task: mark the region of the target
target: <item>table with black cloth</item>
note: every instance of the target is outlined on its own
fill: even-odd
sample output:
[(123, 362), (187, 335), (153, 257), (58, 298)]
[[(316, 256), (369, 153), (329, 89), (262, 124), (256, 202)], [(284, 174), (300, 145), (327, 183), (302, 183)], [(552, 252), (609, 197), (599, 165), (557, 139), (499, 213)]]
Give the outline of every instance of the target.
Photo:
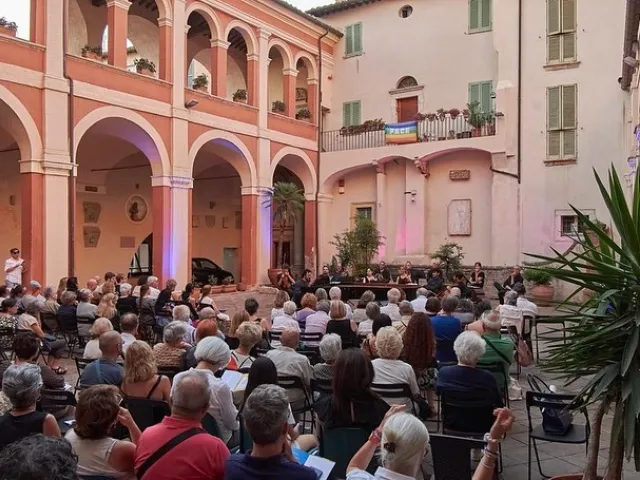
[(362, 283), (360, 284), (334, 284), (309, 287), (302, 287), (302, 293), (314, 293), (319, 288), (324, 288), (327, 292), (334, 286), (338, 286), (342, 292), (342, 300), (345, 301), (355, 299), (359, 299), (366, 290), (370, 290), (374, 293), (376, 302), (387, 302), (387, 293), (390, 289), (394, 288), (405, 291), (406, 300), (410, 301), (416, 298), (416, 290), (422, 286), (415, 284), (405, 284), (407, 285), (376, 283)]

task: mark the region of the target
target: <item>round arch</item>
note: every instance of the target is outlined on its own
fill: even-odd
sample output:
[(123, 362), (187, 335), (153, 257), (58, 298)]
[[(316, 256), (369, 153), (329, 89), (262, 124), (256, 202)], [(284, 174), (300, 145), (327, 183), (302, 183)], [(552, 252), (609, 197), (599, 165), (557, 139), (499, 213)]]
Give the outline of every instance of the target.
[(185, 12), (185, 18), (187, 22), (192, 13), (199, 13), (204, 18), (208, 25), (212, 36), (212, 40), (220, 39), (220, 36), (224, 31), (221, 23), (213, 9), (204, 3), (194, 2), (188, 6)]
[(284, 70), (296, 68), (293, 62), (293, 55), (290, 48), (285, 42), (278, 38), (272, 38), (268, 44), (267, 51), (267, 55), (274, 47), (278, 50), (281, 55), (283, 59), (284, 65)]
[(232, 29), (236, 29), (241, 34), (244, 39), (247, 46), (247, 55), (257, 54), (258, 41), (252, 28), (247, 24), (239, 20), (232, 20), (227, 26), (225, 32), (224, 40), (227, 40)]
[(27, 161), (34, 160), (41, 160), (43, 156), (42, 140), (37, 126), (33, 118), (26, 108), (18, 98), (4, 86), (0, 85), (0, 103), (4, 103), (17, 117), (21, 124), (16, 126), (9, 131), (14, 136), (19, 148), (22, 159)]
[[(99, 122), (109, 122), (113, 132), (130, 142), (143, 152), (151, 164), (152, 174), (156, 176), (168, 175), (171, 169), (167, 150), (161, 136), (149, 121), (137, 113), (118, 107), (109, 106), (96, 109), (83, 117), (76, 125), (74, 129), (74, 152), (76, 154), (81, 141), (88, 130)], [(146, 135), (139, 135), (140, 130)]]
[(240, 155), (235, 156), (230, 159), (226, 159), (236, 170), (240, 175), (242, 187), (251, 187), (257, 185), (257, 173), (253, 157), (244, 143), (235, 135), (226, 131), (216, 130), (210, 130), (200, 135), (193, 143), (189, 151), (189, 168), (192, 173), (197, 155), (204, 145), (210, 142), (218, 141), (224, 146), (230, 147), (236, 150)]
[(284, 147), (276, 153), (271, 162), (271, 174), (270, 179), (273, 180), (276, 168), (279, 164), (288, 169), (298, 177), (304, 186), (305, 194), (316, 195), (317, 175), (310, 158), (304, 151), (293, 147)]
[(173, 14), (170, 0), (154, 0), (158, 9), (158, 19), (166, 19), (173, 20)]
[(316, 62), (313, 56), (307, 52), (301, 51), (295, 56), (293, 65), (296, 67), (299, 61), (303, 60), (308, 72), (308, 79), (318, 79)]
[(425, 164), (439, 157), (454, 153), (473, 153), (486, 155), (491, 157), (491, 152), (482, 149), (465, 147), (463, 148), (452, 148), (438, 151), (422, 156), (415, 161), (424, 164)]

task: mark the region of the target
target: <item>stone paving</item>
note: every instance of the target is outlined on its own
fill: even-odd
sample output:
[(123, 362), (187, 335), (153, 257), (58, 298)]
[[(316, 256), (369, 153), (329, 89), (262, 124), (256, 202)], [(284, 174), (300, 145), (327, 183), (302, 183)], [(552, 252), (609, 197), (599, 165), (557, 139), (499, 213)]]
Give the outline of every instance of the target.
[[(520, 480), (527, 479), (527, 454), (528, 424), (524, 400), (510, 402), (510, 406), (516, 417), (515, 424), (503, 444), (503, 453), (504, 469), (501, 477), (505, 480)], [(548, 475), (555, 475), (569, 473), (579, 473), (585, 462), (585, 445), (539, 443), (542, 470)], [(242, 308), (247, 297), (254, 297), (260, 304), (259, 316), (266, 316), (270, 314), (274, 292), (269, 288), (263, 288), (259, 290), (216, 295), (215, 298), (218, 308), (225, 309), (229, 315)], [(519, 379), (524, 392), (527, 388), (526, 375), (530, 373), (538, 374), (549, 384), (555, 384), (558, 388), (569, 393), (578, 391), (580, 385), (573, 385), (566, 389), (562, 389), (562, 381), (555, 379), (544, 373), (543, 374), (536, 364), (523, 369)], [(611, 426), (611, 415), (604, 419), (602, 430), (603, 439), (600, 451), (600, 461), (601, 471), (605, 464), (608, 451), (608, 437)], [(68, 383), (75, 384), (77, 376), (73, 359), (66, 360), (62, 361), (68, 372), (66, 376)], [(624, 480), (640, 480), (640, 474), (634, 471), (633, 462), (625, 463)], [(542, 478), (537, 470), (534, 456), (532, 451), (531, 478), (537, 480)], [(534, 409), (531, 414), (535, 421), (540, 421), (540, 412)], [(435, 431), (435, 422), (426, 422), (430, 431)], [(574, 423), (582, 423), (584, 418), (576, 414)], [(544, 344), (541, 343), (541, 356), (544, 356)], [(515, 377), (515, 366), (511, 373)], [(543, 313), (550, 313), (548, 309)]]

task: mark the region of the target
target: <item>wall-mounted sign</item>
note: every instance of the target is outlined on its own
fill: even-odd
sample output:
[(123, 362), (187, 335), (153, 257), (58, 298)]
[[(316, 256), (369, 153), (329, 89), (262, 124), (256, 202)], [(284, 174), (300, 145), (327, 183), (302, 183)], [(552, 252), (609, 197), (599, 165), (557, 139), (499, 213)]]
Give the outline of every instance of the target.
[(458, 181), (469, 180), (470, 178), (470, 170), (450, 170), (449, 172), (449, 176), (450, 180), (454, 181)]

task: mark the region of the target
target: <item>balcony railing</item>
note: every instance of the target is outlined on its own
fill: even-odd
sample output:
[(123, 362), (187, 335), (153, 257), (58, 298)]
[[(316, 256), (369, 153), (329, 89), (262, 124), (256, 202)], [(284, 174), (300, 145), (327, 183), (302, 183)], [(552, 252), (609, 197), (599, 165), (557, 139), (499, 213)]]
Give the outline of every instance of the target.
[[(491, 118), (479, 128), (472, 127), (463, 115), (452, 118), (448, 113), (444, 118), (426, 119), (417, 121), (415, 141), (406, 141), (402, 143), (430, 142), (477, 137), (496, 135), (495, 118)], [(368, 130), (363, 127), (354, 127), (322, 132), (322, 152), (330, 152), (374, 148), (397, 144), (392, 137), (387, 135), (386, 131), (381, 125)]]

